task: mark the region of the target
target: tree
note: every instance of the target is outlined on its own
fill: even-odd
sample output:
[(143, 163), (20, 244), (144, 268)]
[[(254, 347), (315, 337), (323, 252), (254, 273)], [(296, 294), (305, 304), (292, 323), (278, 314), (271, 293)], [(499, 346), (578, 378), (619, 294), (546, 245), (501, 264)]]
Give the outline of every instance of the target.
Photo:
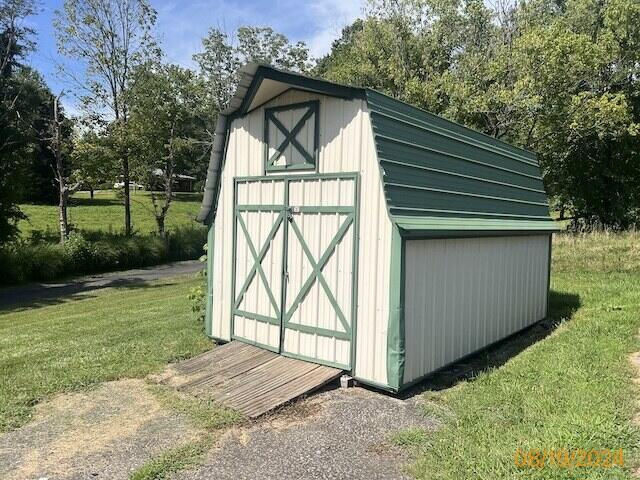
[[(153, 211), (157, 225), (158, 233), (162, 236), (166, 235), (166, 217), (174, 197), (174, 184), (178, 173), (188, 171), (193, 164), (202, 164), (209, 148), (209, 143), (200, 139), (206, 138), (206, 119), (208, 114), (202, 104), (204, 89), (202, 82), (193, 72), (175, 65), (166, 65), (155, 62), (140, 67), (130, 89), (128, 101), (130, 108), (129, 132), (136, 161), (135, 167), (151, 192)], [(161, 193), (156, 191), (159, 183)]]
[(298, 42), (292, 45), (286, 36), (275, 31), (270, 27), (255, 27), (245, 26), (239, 28), (237, 32), (237, 44), (235, 51), (240, 63), (252, 62), (269, 64), (283, 69), (304, 72), (308, 70), (309, 51), (304, 42)]
[(113, 138), (107, 133), (88, 130), (76, 135), (73, 140), (73, 145), (71, 149), (71, 162), (72, 166), (71, 181), (79, 184), (81, 188), (89, 190), (90, 198), (94, 199), (94, 191), (106, 183), (112, 183), (118, 168), (118, 160), (115, 155), (115, 149), (112, 144)]
[[(53, 205), (58, 203), (57, 184), (54, 173), (56, 166), (56, 159), (51, 147), (54, 96), (43, 80), (42, 76), (30, 68), (22, 66), (16, 73), (15, 80), (19, 86), (21, 93), (19, 102), (20, 128), (22, 132), (27, 146), (22, 155), (13, 184), (21, 202), (42, 202)], [(74, 126), (69, 118), (62, 117), (61, 140), (65, 145), (70, 137)]]
[(29, 145), (34, 141), (28, 121), (31, 109), (25, 108), (23, 86), (20, 74), (23, 68), (20, 62), (33, 46), (32, 40), (33, 30), (24, 25), (24, 20), (35, 13), (35, 2), (28, 0), (1, 0), (0, 5), (0, 244), (16, 236), (18, 232), (17, 221), (25, 217), (17, 205), (19, 191), (16, 187), (18, 172), (29, 152)]
[(194, 55), (194, 60), (198, 63), (201, 77), (206, 84), (206, 99), (213, 113), (212, 118), (214, 122), (218, 112), (224, 109), (235, 90), (237, 85), (239, 67), (248, 62), (269, 64), (282, 69), (304, 72), (309, 71), (309, 50), (303, 42), (291, 44), (287, 37), (274, 31), (271, 27), (245, 27), (238, 28), (234, 43), (226, 33), (214, 28), (210, 29), (206, 37), (202, 40), (203, 46), (203, 51)]
[(329, 54), (318, 63), (318, 73), (332, 80), (372, 87), (493, 136), (538, 152), (546, 186), (557, 208), (572, 215), (577, 229), (603, 226), (620, 229), (640, 224), (640, 3), (636, 0), (563, 1), (551, 0), (532, 0), (525, 2), (497, 1), (491, 9), (481, 0), (375, 0), (370, 2), (367, 17), (346, 29)]
[(56, 181), (58, 193), (59, 226), (60, 238), (60, 243), (64, 244), (68, 237), (69, 229), (67, 210), (69, 196), (76, 188), (69, 185), (68, 179), (69, 173), (69, 164), (65, 161), (68, 153), (65, 151), (65, 137), (64, 132), (65, 121), (60, 102), (63, 92), (53, 99), (53, 116), (50, 128), (51, 136), (49, 140), (50, 148), (53, 153), (55, 159), (54, 176)]
[[(136, 66), (145, 63), (149, 57), (157, 56), (157, 50), (150, 32), (156, 21), (156, 13), (147, 0), (65, 0), (62, 11), (56, 11), (55, 25), (59, 52), (85, 63), (85, 78), (78, 84), (83, 86), (83, 102), (101, 122), (113, 121), (112, 129), (117, 130), (116, 139), (127, 138), (129, 107), (126, 94)], [(121, 142), (116, 146), (121, 165), (124, 184), (125, 234), (131, 235), (130, 193), (128, 186), (130, 182), (130, 162), (128, 146)]]

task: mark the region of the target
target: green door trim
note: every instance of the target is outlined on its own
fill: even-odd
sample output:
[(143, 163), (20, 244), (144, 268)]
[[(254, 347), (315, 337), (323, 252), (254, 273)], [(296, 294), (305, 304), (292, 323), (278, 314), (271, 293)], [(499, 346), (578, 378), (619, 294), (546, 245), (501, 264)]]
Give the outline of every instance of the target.
[(285, 328), (298, 331), (303, 333), (316, 334), (322, 336), (330, 337), (345, 340), (351, 340), (351, 332), (344, 332), (336, 331), (319, 327), (315, 327), (302, 324), (293, 323), (289, 323), (285, 324)]
[(234, 302), (234, 311), (237, 310), (243, 299), (246, 292), (254, 278), (257, 271), (268, 294), (270, 302), (276, 313), (276, 322), (280, 315), (280, 309), (271, 289), (265, 273), (262, 268), (261, 263), (269, 250), (270, 246), (282, 223), (284, 216), (282, 212), (277, 218), (268, 235), (259, 253), (256, 251), (245, 223), (240, 214), (236, 214), (236, 220), (243, 232), (249, 249), (254, 260), (254, 264), (238, 295)]
[(284, 323), (287, 327), (291, 318), (301, 303), (307, 296), (311, 288), (316, 280), (320, 283), (336, 313), (340, 322), (346, 333), (351, 334), (351, 328), (347, 321), (345, 316), (323, 275), (322, 270), (333, 254), (336, 248), (346, 233), (353, 223), (354, 217), (353, 213), (349, 213), (346, 218), (317, 263), (316, 262), (301, 232), (293, 219), (290, 219), (289, 224), (297, 237), (308, 260), (311, 264), (313, 270), (307, 279), (302, 285), (299, 293), (284, 317)]
[(397, 224), (392, 226), (389, 290), (389, 311), (387, 341), (387, 383), (394, 391), (398, 391), (403, 387), (405, 363), (405, 327), (404, 314), (405, 274), (405, 241)]
[[(355, 172), (329, 174), (267, 175), (251, 177), (246, 176), (234, 178), (234, 209), (232, 279), (231, 337), (294, 358), (299, 358), (348, 370), (353, 369), (356, 349), (354, 334), (357, 322), (357, 297), (358, 237), (359, 173)], [(284, 222), (290, 212), (289, 197), (290, 183), (300, 181), (327, 180), (354, 180), (354, 197), (352, 206), (299, 206), (294, 210), (298, 213), (336, 214), (347, 215), (337, 232), (317, 263), (294, 220)], [(321, 271), (333, 254), (337, 246), (347, 233), (349, 228), (353, 228), (351, 304), (351, 326), (347, 321)], [(299, 354), (284, 352), (284, 339), (285, 329), (350, 341), (350, 364), (340, 365), (317, 358), (304, 357)], [(309, 289), (316, 280), (321, 284), (337, 314), (345, 332), (289, 322), (290, 318), (306, 295), (303, 291)], [(289, 312), (286, 311), (286, 285), (289, 224), (298, 239), (308, 260), (314, 270), (304, 284)], [(258, 182), (284, 181), (284, 204), (237, 204), (237, 184)], [(279, 348), (267, 345), (234, 335), (234, 319), (236, 315), (265, 323), (281, 326)], [(283, 226), (283, 244), (282, 277), (280, 307), (278, 307), (261, 265), (281, 225)], [(241, 300), (257, 273), (267, 288), (271, 303), (275, 306), (278, 318), (270, 317), (238, 309)], [(279, 212), (263, 246), (257, 251), (249, 238), (246, 224), (240, 215), (244, 212)], [(236, 271), (237, 231), (240, 224), (255, 263), (237, 298), (235, 293)]]

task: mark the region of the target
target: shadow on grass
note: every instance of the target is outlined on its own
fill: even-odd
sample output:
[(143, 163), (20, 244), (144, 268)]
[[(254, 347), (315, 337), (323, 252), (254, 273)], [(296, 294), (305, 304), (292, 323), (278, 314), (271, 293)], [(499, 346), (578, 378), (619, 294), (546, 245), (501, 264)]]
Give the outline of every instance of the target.
[[(147, 289), (151, 289), (174, 285), (176, 283), (169, 283), (153, 284), (146, 280), (140, 279), (121, 279), (110, 282), (107, 282), (98, 286), (92, 285), (92, 282), (80, 282), (53, 284), (37, 284), (33, 289), (38, 291), (38, 298), (35, 300), (28, 298), (31, 295), (18, 294), (12, 302), (0, 304), (0, 313), (12, 313), (59, 304), (72, 301), (84, 300), (97, 297), (96, 291), (107, 288), (111, 288), (127, 290)], [(0, 291), (0, 303), (2, 300), (2, 294), (5, 292)], [(22, 297), (28, 297), (23, 300)]]
[(483, 349), (446, 366), (430, 375), (421, 382), (401, 393), (399, 397), (405, 399), (418, 395), (426, 391), (436, 391), (450, 388), (461, 381), (470, 380), (482, 372), (500, 367), (527, 348), (550, 335), (563, 321), (569, 321), (581, 305), (580, 297), (576, 294), (551, 290), (549, 300), (549, 313), (548, 317), (518, 332)]
[(70, 207), (83, 206), (123, 206), (123, 199), (115, 197), (111, 198), (97, 197), (97, 196), (92, 199), (88, 197), (72, 197), (69, 203)]
[(200, 193), (178, 192), (176, 192), (172, 201), (176, 202), (201, 202), (203, 195)]

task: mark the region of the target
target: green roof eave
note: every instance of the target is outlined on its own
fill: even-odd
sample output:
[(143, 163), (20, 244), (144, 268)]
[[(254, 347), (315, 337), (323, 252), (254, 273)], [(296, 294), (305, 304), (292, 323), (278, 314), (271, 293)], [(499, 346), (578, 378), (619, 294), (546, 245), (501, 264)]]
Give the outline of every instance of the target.
[(523, 220), (509, 219), (509, 220), (485, 218), (466, 218), (458, 217), (454, 218), (423, 216), (400, 216), (394, 215), (391, 220), (402, 230), (414, 232), (521, 232), (546, 232), (553, 233), (561, 230), (557, 223), (551, 219), (547, 220)]

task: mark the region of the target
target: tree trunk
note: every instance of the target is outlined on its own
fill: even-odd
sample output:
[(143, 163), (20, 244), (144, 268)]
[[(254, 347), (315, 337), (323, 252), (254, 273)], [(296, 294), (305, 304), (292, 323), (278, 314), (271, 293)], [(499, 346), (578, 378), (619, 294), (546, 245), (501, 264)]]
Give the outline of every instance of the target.
[(94, 199), (94, 191), (93, 187), (90, 187), (90, 199)]
[(152, 193), (152, 198), (158, 229), (158, 233), (161, 237), (166, 238), (167, 234), (165, 227), (165, 219), (171, 205), (173, 194), (174, 153), (174, 136), (175, 134), (174, 125), (172, 125), (170, 135), (168, 147), (168, 155), (167, 160), (164, 166), (164, 201), (162, 206), (158, 208), (156, 196)]
[(58, 183), (59, 197), (59, 215), (60, 237), (60, 243), (64, 244), (68, 236), (67, 201), (68, 193), (65, 178), (64, 165), (61, 148), (61, 122), (59, 118), (59, 102), (62, 92), (54, 99), (54, 121), (53, 144), (53, 149), (56, 161), (56, 175)]
[(64, 244), (68, 236), (68, 228), (67, 205), (67, 195), (65, 190), (64, 179), (62, 179), (58, 182), (60, 183), (59, 187), (61, 192), (59, 200), (59, 213), (60, 235), (60, 243)]
[(131, 233), (131, 223), (130, 200), (130, 189), (129, 191), (130, 179), (129, 164), (128, 157), (125, 155), (123, 159), (123, 171), (124, 193), (125, 222), (125, 235), (130, 237)]
[(165, 216), (163, 215), (158, 215), (157, 217), (156, 215), (156, 219), (158, 230), (158, 234), (162, 237), (166, 236), (165, 235)]

